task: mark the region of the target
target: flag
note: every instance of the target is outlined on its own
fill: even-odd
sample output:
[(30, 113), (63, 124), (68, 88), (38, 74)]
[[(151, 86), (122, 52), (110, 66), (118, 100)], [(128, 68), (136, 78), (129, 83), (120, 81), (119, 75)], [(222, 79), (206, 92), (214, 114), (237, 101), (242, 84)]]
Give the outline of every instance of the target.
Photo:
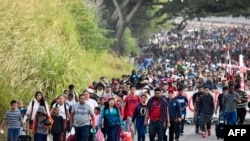
[(244, 90), (245, 89), (244, 76), (244, 71), (245, 65), (244, 64), (243, 55), (239, 55), (239, 59), (240, 71), (241, 85), (241, 90)]

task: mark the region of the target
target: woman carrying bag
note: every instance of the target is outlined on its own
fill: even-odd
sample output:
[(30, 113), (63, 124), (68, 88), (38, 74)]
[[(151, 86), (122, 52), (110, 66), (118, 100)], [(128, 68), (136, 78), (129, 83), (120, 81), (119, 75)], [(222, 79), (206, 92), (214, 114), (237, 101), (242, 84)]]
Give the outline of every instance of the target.
[(123, 127), (123, 124), (119, 109), (115, 106), (115, 102), (114, 98), (110, 98), (104, 108), (101, 113), (101, 115), (98, 122), (98, 129), (101, 129), (102, 122), (104, 119), (104, 130), (106, 132), (102, 134), (106, 135), (105, 134), (107, 135), (107, 140), (110, 141), (119, 141), (120, 139), (121, 127)]
[(33, 129), (34, 126), (33, 123), (34, 118), (35, 120), (36, 114), (40, 106), (43, 106), (44, 107), (46, 112), (49, 117), (50, 115), (49, 108), (47, 103), (44, 98), (43, 93), (41, 91), (37, 91), (35, 94), (35, 96), (34, 100), (31, 101), (28, 106), (27, 111), (24, 117), (23, 122), (26, 123), (26, 122), (29, 118), (29, 125), (30, 129)]

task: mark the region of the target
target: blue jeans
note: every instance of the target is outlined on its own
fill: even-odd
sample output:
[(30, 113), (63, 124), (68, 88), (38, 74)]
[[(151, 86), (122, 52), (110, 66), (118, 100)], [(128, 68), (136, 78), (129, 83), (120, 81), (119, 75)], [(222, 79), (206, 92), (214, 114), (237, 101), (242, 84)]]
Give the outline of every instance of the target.
[(107, 141), (120, 141), (121, 127), (119, 126), (115, 127), (106, 127), (108, 128), (107, 131)]
[(237, 112), (235, 111), (233, 112), (225, 112), (225, 118), (228, 125), (236, 125), (237, 119)]
[(35, 133), (34, 137), (34, 141), (47, 141), (47, 134), (45, 134)]
[(129, 131), (129, 126), (132, 121), (132, 117), (130, 117), (128, 116), (126, 120), (127, 121), (123, 121), (125, 122), (124, 131), (127, 132)]
[(75, 136), (77, 141), (88, 141), (88, 139), (90, 135), (90, 125), (84, 125), (86, 126), (76, 127), (75, 128)]
[(20, 136), (20, 128), (10, 129), (9, 127), (8, 132), (8, 141), (17, 141), (18, 139), (19, 134)]
[(146, 127), (145, 125), (144, 127), (144, 118), (138, 117), (136, 119), (136, 126), (138, 137), (138, 141), (145, 141)]
[(181, 120), (180, 127), (180, 133), (184, 133), (184, 131), (185, 119), (186, 115), (183, 115), (183, 119)]
[(155, 121), (150, 121), (149, 126), (149, 135), (150, 141), (155, 141), (155, 137), (157, 133), (158, 139), (158, 141), (162, 141), (163, 139), (163, 133), (164, 129), (163, 122), (162, 122), (159, 120)]

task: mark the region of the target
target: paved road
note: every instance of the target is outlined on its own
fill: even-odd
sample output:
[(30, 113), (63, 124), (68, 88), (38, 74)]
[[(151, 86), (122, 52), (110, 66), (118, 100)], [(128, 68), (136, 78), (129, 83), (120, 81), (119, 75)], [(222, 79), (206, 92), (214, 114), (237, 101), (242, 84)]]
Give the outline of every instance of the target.
[[(182, 137), (181, 135), (179, 141), (201, 141), (199, 140), (206, 141), (221, 141), (224, 139), (217, 139), (217, 137), (215, 135), (215, 125), (213, 124), (211, 128), (212, 128), (212, 135), (208, 137), (208, 135), (206, 138), (202, 138), (201, 135), (195, 134), (195, 128), (193, 124), (186, 124), (184, 128), (184, 133)], [(148, 134), (147, 137), (146, 141), (149, 141)], [(134, 141), (137, 141), (136, 137), (135, 136)]]
[(236, 18), (230, 17), (209, 17), (205, 18), (201, 18), (201, 21), (204, 22), (217, 22), (224, 23), (239, 24), (250, 24), (250, 19), (246, 19), (245, 17), (234, 17)]

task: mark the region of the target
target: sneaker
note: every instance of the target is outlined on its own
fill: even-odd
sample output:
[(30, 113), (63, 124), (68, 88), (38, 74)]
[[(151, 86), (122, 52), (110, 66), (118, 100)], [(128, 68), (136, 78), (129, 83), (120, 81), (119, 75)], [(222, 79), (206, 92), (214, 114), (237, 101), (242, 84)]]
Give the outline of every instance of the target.
[(211, 136), (211, 129), (207, 129), (208, 133), (208, 136)]
[(199, 134), (199, 127), (196, 127), (195, 129), (195, 133), (198, 134)]
[(206, 132), (202, 132), (202, 137), (205, 138), (206, 136)]

